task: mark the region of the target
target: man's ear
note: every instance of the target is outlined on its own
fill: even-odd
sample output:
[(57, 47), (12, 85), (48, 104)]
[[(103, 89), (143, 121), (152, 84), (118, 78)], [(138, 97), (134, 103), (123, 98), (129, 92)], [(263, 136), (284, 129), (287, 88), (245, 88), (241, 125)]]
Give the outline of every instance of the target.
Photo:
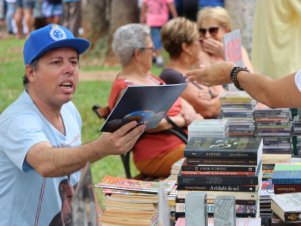
[(28, 79), (28, 80), (33, 81), (35, 79), (34, 70), (32, 66), (30, 65), (26, 65), (25, 70), (25, 74)]

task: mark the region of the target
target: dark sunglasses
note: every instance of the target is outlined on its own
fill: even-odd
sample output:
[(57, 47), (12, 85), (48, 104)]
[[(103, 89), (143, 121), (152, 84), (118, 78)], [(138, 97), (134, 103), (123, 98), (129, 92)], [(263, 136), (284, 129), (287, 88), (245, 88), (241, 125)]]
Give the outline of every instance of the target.
[(201, 36), (205, 36), (207, 32), (208, 31), (212, 37), (213, 36), (214, 36), (218, 33), (219, 27), (211, 27), (207, 29), (203, 28), (199, 28), (199, 34), (200, 32)]

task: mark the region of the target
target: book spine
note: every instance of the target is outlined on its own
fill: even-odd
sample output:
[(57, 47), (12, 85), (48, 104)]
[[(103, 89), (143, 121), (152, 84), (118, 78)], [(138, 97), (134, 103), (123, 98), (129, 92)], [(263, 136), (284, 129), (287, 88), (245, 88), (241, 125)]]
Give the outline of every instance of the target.
[[(256, 203), (259, 201), (255, 200), (240, 200), (236, 199), (235, 202), (236, 205), (257, 205)], [(175, 200), (176, 203), (185, 203), (185, 198), (178, 198), (178, 196)], [(207, 199), (207, 204), (214, 204), (214, 199)]]
[(234, 159), (232, 158), (245, 159), (257, 159), (257, 153), (256, 151), (250, 152), (234, 151), (236, 150), (230, 151), (225, 151), (211, 150), (205, 149), (207, 150), (201, 150), (185, 149), (184, 153), (184, 157), (192, 157), (219, 158), (227, 158)]
[[(247, 216), (255, 215), (252, 217), (255, 217), (256, 213), (256, 205), (235, 205), (235, 208), (236, 214), (252, 214)], [(185, 203), (176, 203), (176, 206), (175, 211), (179, 213), (183, 212), (184, 214), (185, 212), (185, 207), (186, 207)], [(207, 213), (214, 213), (214, 204), (207, 204)]]
[(225, 176), (229, 175), (246, 176), (250, 176), (255, 175), (255, 172), (236, 172), (238, 171), (234, 172), (235, 171), (231, 172), (228, 172), (224, 171), (226, 172), (209, 171), (181, 171), (181, 174), (184, 175), (225, 175)]
[(256, 166), (226, 166), (220, 165), (222, 166), (208, 165), (201, 165), (203, 166), (197, 165), (182, 165), (181, 170), (184, 171), (212, 171), (231, 172), (235, 171), (246, 172), (255, 172), (256, 170)]
[(301, 184), (274, 184), (274, 193), (277, 194), (288, 193), (301, 192)]
[[(206, 192), (207, 196), (207, 199), (214, 199), (219, 196), (236, 196), (234, 197), (238, 200), (258, 200), (258, 192), (230, 192), (212, 191), (208, 191)], [(189, 193), (192, 194), (190, 193), (199, 192), (197, 191), (179, 190), (177, 194), (177, 198), (184, 199), (186, 199), (186, 195)]]
[(251, 176), (226, 176), (208, 175), (210, 176), (204, 175), (180, 175), (182, 174), (178, 175), (178, 185), (226, 185), (224, 184), (231, 185), (258, 185), (258, 177), (257, 175)]
[(197, 185), (193, 186), (187, 185), (178, 185), (177, 188), (177, 190), (189, 190), (208, 191), (226, 191), (245, 192), (253, 192), (257, 191), (258, 187), (257, 185), (213, 185)]
[(252, 165), (256, 166), (257, 164), (257, 160), (253, 159), (227, 159), (203, 158), (197, 158), (187, 157), (187, 164), (199, 164), (218, 165)]

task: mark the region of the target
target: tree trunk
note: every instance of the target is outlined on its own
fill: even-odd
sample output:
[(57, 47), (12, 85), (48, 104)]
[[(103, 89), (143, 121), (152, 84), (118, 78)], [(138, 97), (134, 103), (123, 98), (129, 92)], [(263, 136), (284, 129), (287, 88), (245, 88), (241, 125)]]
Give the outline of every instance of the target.
[(89, 50), (93, 52), (99, 57), (106, 57), (112, 55), (111, 51), (111, 47), (112, 37), (116, 29), (121, 26), (130, 23), (135, 23), (139, 21), (139, 13), (138, 2), (135, 0), (82, 0), (82, 16), (83, 20), (82, 23), (84, 31), (84, 37), (90, 40), (91, 44), (91, 49)]
[(233, 29), (240, 29), (240, 31), (242, 39), (242, 44), (246, 49), (248, 52), (249, 56), (251, 56), (252, 43), (253, 25), (254, 18), (255, 14), (255, 10), (256, 0), (225, 0), (225, 7), (229, 13), (233, 24)]

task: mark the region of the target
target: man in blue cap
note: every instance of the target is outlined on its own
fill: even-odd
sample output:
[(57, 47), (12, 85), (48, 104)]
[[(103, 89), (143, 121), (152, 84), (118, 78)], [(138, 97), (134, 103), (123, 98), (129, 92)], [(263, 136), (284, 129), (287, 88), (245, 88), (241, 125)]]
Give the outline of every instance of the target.
[[(118, 155), (129, 151), (144, 130), (144, 125), (138, 126), (136, 122), (130, 122), (113, 133), (104, 133), (97, 139), (81, 146), (81, 119), (79, 113), (71, 100), (78, 84), (79, 68), (79, 55), (86, 51), (90, 44), (86, 39), (77, 38), (66, 28), (55, 24), (51, 24), (47, 26), (32, 32), (24, 44), (25, 75), (23, 81), (25, 89), (18, 99), (5, 110), (0, 116), (0, 225), (24, 225), (28, 226), (39, 225), (59, 225), (54, 223), (62, 210), (62, 203), (59, 191), (60, 182), (66, 179), (71, 189), (78, 183), (80, 174), (79, 170), (84, 167), (87, 162), (92, 162), (112, 154)], [(61, 215), (60, 225), (67, 225), (70, 221), (64, 222), (65, 218)]]

